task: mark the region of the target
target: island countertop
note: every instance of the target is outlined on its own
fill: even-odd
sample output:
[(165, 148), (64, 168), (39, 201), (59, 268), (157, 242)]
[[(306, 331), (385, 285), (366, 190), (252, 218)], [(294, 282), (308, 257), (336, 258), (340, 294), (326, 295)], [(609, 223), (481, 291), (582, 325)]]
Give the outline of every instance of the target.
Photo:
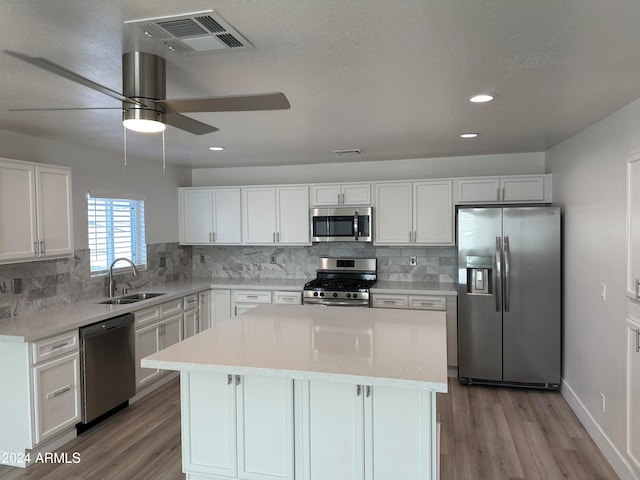
[(319, 380), (442, 392), (447, 392), (446, 333), (446, 312), (290, 305), (261, 305), (241, 315), (158, 352), (141, 360), (143, 367), (169, 370), (225, 373), (235, 375), (258, 375), (284, 377), (302, 380)]

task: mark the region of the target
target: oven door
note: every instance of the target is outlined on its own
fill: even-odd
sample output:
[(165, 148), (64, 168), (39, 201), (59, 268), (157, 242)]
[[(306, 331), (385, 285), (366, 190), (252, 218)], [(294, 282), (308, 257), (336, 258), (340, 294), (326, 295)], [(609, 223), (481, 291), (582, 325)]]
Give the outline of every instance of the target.
[(353, 299), (349, 300), (339, 299), (326, 298), (310, 297), (304, 297), (303, 300), (303, 304), (308, 305), (335, 306), (363, 307), (369, 307), (369, 299)]
[(349, 242), (353, 241), (372, 242), (373, 238), (372, 231), (372, 207), (353, 207), (349, 208), (333, 208), (311, 209), (310, 219), (311, 223), (312, 242)]

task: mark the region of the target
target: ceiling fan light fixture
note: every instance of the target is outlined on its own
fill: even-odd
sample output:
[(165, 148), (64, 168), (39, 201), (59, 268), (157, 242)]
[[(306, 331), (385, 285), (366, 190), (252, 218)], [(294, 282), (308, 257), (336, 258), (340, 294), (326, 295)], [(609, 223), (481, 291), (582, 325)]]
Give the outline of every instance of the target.
[(497, 96), (494, 94), (478, 94), (472, 96), (468, 98), (469, 101), (473, 103), (485, 103), (493, 101)]
[(123, 111), (123, 126), (129, 130), (142, 133), (156, 133), (163, 132), (166, 128), (166, 124), (164, 121), (164, 114), (156, 111), (141, 109), (131, 109)]

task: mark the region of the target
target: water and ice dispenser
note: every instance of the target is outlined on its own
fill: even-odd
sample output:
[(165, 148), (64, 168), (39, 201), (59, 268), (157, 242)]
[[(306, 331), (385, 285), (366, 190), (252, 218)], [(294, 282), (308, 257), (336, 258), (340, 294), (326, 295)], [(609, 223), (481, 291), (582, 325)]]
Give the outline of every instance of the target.
[(467, 288), (467, 294), (485, 295), (489, 295), (493, 294), (493, 257), (487, 256), (466, 256)]

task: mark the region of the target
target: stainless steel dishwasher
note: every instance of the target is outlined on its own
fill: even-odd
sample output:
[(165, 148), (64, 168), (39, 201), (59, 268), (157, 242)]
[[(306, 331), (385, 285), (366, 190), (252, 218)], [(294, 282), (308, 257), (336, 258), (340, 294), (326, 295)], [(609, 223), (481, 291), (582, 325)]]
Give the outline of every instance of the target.
[(127, 405), (129, 400), (135, 393), (134, 326), (134, 316), (131, 312), (120, 316), (79, 328), (80, 344), (82, 399), (82, 424), (86, 425), (95, 420), (102, 415), (118, 407)]

